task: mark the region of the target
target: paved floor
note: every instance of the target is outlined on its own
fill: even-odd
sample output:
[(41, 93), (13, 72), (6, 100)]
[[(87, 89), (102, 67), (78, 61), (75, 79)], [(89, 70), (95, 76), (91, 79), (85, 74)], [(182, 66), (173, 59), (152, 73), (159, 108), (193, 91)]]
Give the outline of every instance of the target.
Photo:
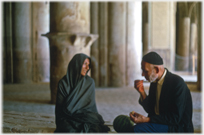
[[(3, 133), (52, 133), (55, 129), (55, 119), (54, 112), (55, 106), (49, 103), (50, 101), (50, 95), (49, 84), (7, 84), (2, 86), (3, 88), (2, 97), (2, 117), (3, 117), (2, 121)], [(139, 93), (133, 88), (126, 87), (122, 88), (96, 88), (96, 99), (97, 107), (99, 112), (103, 117), (107, 125), (111, 126), (111, 133), (115, 132), (112, 127), (112, 123), (115, 117), (121, 114), (127, 115), (133, 110), (145, 115), (146, 114), (142, 107), (138, 103)], [(197, 90), (195, 85), (189, 83), (189, 87), (192, 91), (191, 92), (193, 100), (193, 121), (195, 132), (201, 133), (201, 93)], [(145, 88), (147, 91), (149, 83), (145, 84)]]

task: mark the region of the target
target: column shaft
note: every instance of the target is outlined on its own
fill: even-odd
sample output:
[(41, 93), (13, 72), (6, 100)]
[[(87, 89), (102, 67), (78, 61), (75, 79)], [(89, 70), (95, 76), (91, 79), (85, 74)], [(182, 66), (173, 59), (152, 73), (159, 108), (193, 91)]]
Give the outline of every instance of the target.
[[(95, 81), (95, 86), (99, 86), (99, 50), (98, 39), (96, 42), (95, 41), (91, 47), (91, 60), (92, 58), (91, 67), (91, 76)], [(91, 2), (91, 33), (96, 34), (100, 33), (99, 32), (98, 26), (99, 20), (98, 22), (99, 18), (99, 14), (98, 10), (99, 10), (98, 2)]]
[(33, 2), (33, 20), (36, 20), (34, 21), (33, 22), (33, 80), (36, 82), (49, 82), (50, 80), (50, 65), (49, 46), (49, 42), (47, 38), (46, 37), (42, 37), (41, 34), (48, 32), (49, 32), (49, 3), (45, 2)]
[(203, 4), (200, 2), (198, 2), (198, 27), (197, 31), (198, 37), (198, 57), (197, 61), (198, 65), (197, 72), (197, 89), (201, 91), (203, 88), (203, 79), (202, 81), (203, 77), (202, 79), (203, 71), (203, 56), (202, 52), (203, 48), (202, 43), (203, 45), (202, 35), (203, 37), (202, 32), (203, 27), (202, 22), (203, 18), (202, 17), (202, 12)]
[(143, 26), (144, 24), (143, 29), (144, 27), (143, 32), (143, 55), (144, 55), (148, 52), (149, 48), (149, 40), (148, 42), (149, 38), (149, 23), (144, 23)]
[(148, 4), (149, 6), (148, 2), (142, 2), (142, 35), (143, 51), (143, 55), (147, 53), (149, 49), (149, 22), (148, 17), (149, 19), (149, 15), (148, 13), (149, 9), (147, 8), (149, 8)]
[(99, 39), (99, 86), (103, 87), (107, 87), (108, 85), (108, 53), (108, 3), (106, 2), (99, 2), (99, 36), (100, 34)]
[(189, 72), (190, 70), (193, 74), (195, 73), (195, 69), (196, 65), (195, 60), (198, 60), (194, 58), (197, 56), (197, 24), (193, 23), (191, 23), (191, 27), (189, 28), (191, 28), (190, 33), (190, 46), (189, 61)]
[(10, 2), (5, 2), (4, 5), (4, 19), (3, 23), (4, 21), (3, 27), (4, 25), (4, 41), (3, 45), (4, 49), (4, 64), (3, 62), (4, 68), (3, 66), (4, 70), (4, 82), (9, 83), (13, 83), (13, 51), (12, 38), (13, 40), (12, 35), (12, 3)]
[(141, 2), (128, 2), (127, 5), (127, 43), (126, 62), (127, 63), (126, 68), (127, 73), (126, 76), (126, 85), (129, 86), (134, 86), (134, 80), (137, 79), (142, 78), (141, 73), (141, 68), (142, 52), (142, 40), (141, 31), (142, 25), (141, 27), (142, 22), (141, 21), (142, 15), (141, 11), (142, 12), (141, 6), (142, 6)]
[(109, 85), (112, 86), (120, 87), (121, 86), (125, 86), (126, 82), (125, 80), (126, 76), (126, 58), (125, 60), (126, 52), (126, 3), (124, 2), (110, 2), (109, 5), (109, 35), (109, 55), (108, 53), (109, 59), (109, 64), (110, 72), (109, 79), (110, 77)]
[(90, 3), (88, 2), (50, 2), (50, 32), (61, 32), (80, 33), (90, 33), (90, 11)]
[(182, 71), (188, 71), (189, 69), (189, 46), (190, 30), (190, 19), (189, 17), (185, 17), (183, 18), (179, 18), (181, 19), (179, 23), (179, 32), (178, 43), (176, 47), (176, 55), (177, 53), (176, 59), (177, 63), (176, 61), (176, 69)]
[(13, 5), (13, 68), (14, 78), (13, 78), (15, 83), (23, 83), (30, 82), (31, 80), (32, 67), (31, 50), (31, 6), (30, 2), (15, 2)]

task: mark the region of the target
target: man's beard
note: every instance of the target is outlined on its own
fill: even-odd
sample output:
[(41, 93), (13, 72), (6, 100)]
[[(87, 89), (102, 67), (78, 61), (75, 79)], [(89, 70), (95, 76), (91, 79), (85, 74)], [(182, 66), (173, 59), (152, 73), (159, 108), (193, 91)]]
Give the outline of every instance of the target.
[(155, 81), (158, 77), (158, 76), (153, 70), (151, 74), (149, 77), (149, 82), (151, 83)]

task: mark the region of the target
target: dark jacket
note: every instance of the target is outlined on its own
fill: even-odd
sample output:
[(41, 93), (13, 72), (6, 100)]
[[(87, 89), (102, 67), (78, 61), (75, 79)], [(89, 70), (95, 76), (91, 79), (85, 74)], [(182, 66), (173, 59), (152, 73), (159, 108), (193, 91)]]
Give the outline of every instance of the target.
[(167, 71), (163, 84), (161, 91), (159, 103), (159, 115), (156, 115), (154, 110), (156, 97), (155, 95), (155, 91), (153, 87), (153, 84), (151, 83), (149, 91), (149, 94), (143, 102), (142, 103), (139, 99), (139, 102), (143, 107), (148, 114), (148, 117), (150, 117), (150, 121), (151, 123), (155, 123), (167, 125), (169, 126), (169, 132), (194, 132), (192, 121), (192, 99), (190, 91), (187, 86), (183, 79), (177, 75), (173, 74), (167, 70)]

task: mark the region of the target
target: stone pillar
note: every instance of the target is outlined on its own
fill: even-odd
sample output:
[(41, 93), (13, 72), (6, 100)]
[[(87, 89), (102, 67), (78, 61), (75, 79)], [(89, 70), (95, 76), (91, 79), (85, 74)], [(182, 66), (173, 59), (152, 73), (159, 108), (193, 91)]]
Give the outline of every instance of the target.
[(99, 86), (103, 87), (107, 87), (108, 85), (109, 80), (108, 71), (108, 3), (106, 2), (99, 2), (99, 36), (100, 34), (99, 39)]
[[(50, 32), (60, 32), (79, 33), (83, 33), (87, 34), (90, 33), (90, 3), (88, 2), (50, 2)], [(66, 23), (70, 22), (69, 23), (69, 24)]]
[(13, 6), (13, 51), (13, 79), (14, 83), (24, 83), (31, 82), (32, 78), (31, 76), (32, 74), (32, 68), (31, 49), (31, 3), (29, 2), (14, 2), (12, 6)]
[[(98, 40), (99, 41), (98, 39), (96, 42), (95, 41), (91, 47), (91, 60), (92, 58), (91, 67), (91, 75), (92, 77), (95, 81), (95, 86), (99, 86), (99, 48)], [(98, 26), (99, 20), (98, 22), (99, 18), (99, 14), (98, 10), (99, 10), (98, 2), (91, 2), (91, 33), (96, 34), (100, 33), (99, 32)]]
[(197, 38), (198, 36), (198, 57), (197, 61), (198, 65), (197, 72), (197, 89), (201, 91), (203, 88), (203, 77), (202, 79), (203, 71), (203, 56), (202, 52), (203, 48), (202, 43), (203, 45), (202, 35), (203, 37), (202, 32), (203, 27), (202, 23), (203, 25), (202, 20), (203, 20), (202, 16), (203, 18), (202, 14), (203, 4), (200, 2), (198, 2), (198, 27), (197, 31), (198, 35)]
[[(3, 77), (2, 76), (3, 80), (3, 83), (6, 83), (7, 79), (7, 72), (6, 67), (7, 65), (6, 60), (7, 62), (6, 57), (6, 44), (5, 46), (6, 41), (5, 43), (7, 37), (4, 35), (6, 35), (5, 30), (7, 28), (5, 28), (6, 16), (5, 18), (6, 14), (5, 11), (7, 10), (8, 12), (9, 10), (6, 9), (8, 8), (9, 9), (10, 5), (9, 7), (9, 3), (7, 7), (7, 4), (8, 3), (3, 3), (2, 9), (3, 13), (2, 15), (4, 16), (2, 17), (5, 22), (3, 20), (2, 22), (2, 26), (4, 26), (2, 30), (2, 34), (1, 32), (3, 38), (1, 39), (3, 39), (2, 44), (2, 48), (0, 48), (4, 51), (2, 51), (3, 53), (4, 54), (0, 56), (3, 56), (3, 62), (2, 63), (3, 67), (2, 65), (3, 69), (1, 74)], [(8, 13), (7, 15), (9, 15), (9, 12)]]
[[(142, 3), (140, 2), (127, 2), (127, 35), (126, 33), (127, 39), (127, 43), (126, 62), (126, 72), (127, 70), (126, 79), (126, 85), (134, 87), (134, 80), (137, 79), (141, 79), (143, 78), (141, 74), (142, 74), (141, 69), (142, 51), (142, 35), (141, 37), (142, 30), (141, 32), (142, 24)], [(122, 66), (120, 63), (119, 66)]]
[(149, 23), (144, 23), (143, 26), (144, 24), (143, 29), (144, 27), (143, 32), (143, 54), (144, 56), (147, 52), (148, 54), (149, 48)]
[(149, 24), (148, 20), (149, 16), (148, 11), (149, 13), (148, 7), (149, 9), (149, 2), (142, 2), (142, 33), (143, 49), (143, 55), (144, 55), (148, 52), (149, 48)]
[(84, 53), (90, 56), (90, 47), (94, 41), (98, 38), (98, 35), (89, 34), (90, 32), (90, 7), (89, 2), (51, 2), (50, 5), (50, 32), (45, 35), (49, 38), (50, 46), (50, 77), (51, 99), (51, 103), (56, 103), (57, 86), (60, 79), (66, 74), (68, 65), (69, 62), (76, 53)]
[(3, 34), (4, 40), (3, 46), (4, 52), (4, 56), (3, 54), (4, 60), (3, 66), (4, 70), (4, 82), (7, 83), (13, 83), (13, 45), (12, 41), (13, 37), (12, 30), (12, 3), (10, 2), (5, 2), (3, 8), (4, 6), (3, 12), (4, 10), (4, 21), (1, 21), (5, 23), (1, 26), (4, 26), (3, 30), (4, 30)]
[(41, 34), (49, 32), (49, 3), (47, 2), (35, 2), (31, 3), (33, 4), (33, 27), (33, 81), (38, 82), (49, 82), (50, 80), (50, 69), (49, 42), (47, 38), (46, 37), (42, 37)]
[(175, 50), (176, 44), (176, 12), (177, 2), (170, 2), (170, 12), (169, 10), (170, 16), (169, 14), (170, 20), (169, 19), (170, 23), (170, 27), (169, 25), (170, 35), (169, 42), (170, 46), (169, 44), (170, 48), (170, 60), (169, 62), (167, 61), (169, 64), (170, 62), (169, 66), (169, 70), (173, 70), (171, 71), (175, 70), (175, 54), (176, 56), (175, 52), (176, 48)]
[(120, 87), (126, 85), (126, 56), (125, 58), (126, 54), (126, 3), (124, 2), (110, 2), (109, 5), (109, 28), (109, 52), (108, 56), (109, 56), (109, 80), (110, 86)]
[(189, 46), (190, 30), (190, 18), (188, 17), (182, 17), (184, 18), (180, 18), (179, 24), (179, 28), (178, 43), (176, 47), (176, 70), (179, 71), (188, 71), (189, 69)]
[(195, 23), (191, 23), (191, 27), (189, 28), (191, 28), (190, 32), (191, 30), (190, 35), (190, 50), (189, 57), (190, 55), (189, 62), (189, 69), (192, 73), (193, 75), (195, 72), (196, 63), (195, 63), (197, 55), (197, 51), (196, 53), (197, 49), (196, 50), (197, 46), (197, 24)]

